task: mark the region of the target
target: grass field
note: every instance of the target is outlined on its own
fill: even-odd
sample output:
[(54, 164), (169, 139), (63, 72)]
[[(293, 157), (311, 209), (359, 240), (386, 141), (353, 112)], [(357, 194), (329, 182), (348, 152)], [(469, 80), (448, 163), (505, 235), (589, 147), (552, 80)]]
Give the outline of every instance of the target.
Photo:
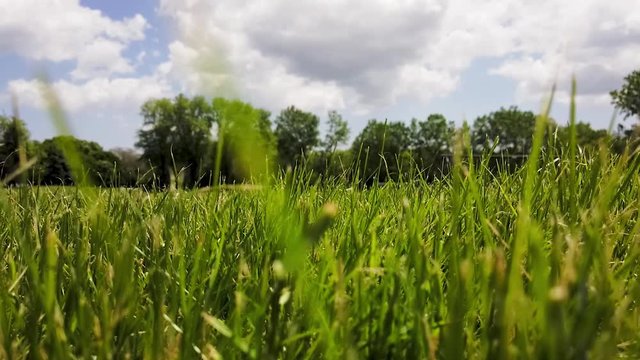
[(528, 164), (516, 173), (489, 173), (483, 163), (470, 163), (458, 152), (452, 176), (432, 183), (416, 181), (361, 188), (349, 183), (310, 184), (306, 175), (294, 172), (263, 187), (154, 192), (86, 187), (66, 188), (14, 188), (0, 191), (0, 358), (222, 358), (291, 359), (306, 358), (583, 359), (640, 358), (640, 284), (638, 280), (640, 212), (639, 158), (625, 154), (614, 160), (605, 150), (588, 156), (569, 144), (562, 155), (543, 151), (540, 124)]

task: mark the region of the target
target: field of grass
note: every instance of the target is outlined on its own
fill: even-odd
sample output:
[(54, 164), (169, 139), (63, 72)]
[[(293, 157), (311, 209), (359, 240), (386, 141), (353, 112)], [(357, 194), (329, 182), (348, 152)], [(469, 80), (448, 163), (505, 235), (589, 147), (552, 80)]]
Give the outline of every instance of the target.
[(529, 163), (515, 173), (490, 173), (482, 163), (471, 163), (458, 151), (452, 176), (432, 183), (417, 181), (387, 184), (365, 189), (347, 183), (311, 184), (303, 173), (294, 173), (261, 187), (155, 192), (119, 189), (26, 187), (0, 190), (0, 358), (209, 358), (297, 359), (302, 358), (587, 359), (640, 358), (640, 284), (638, 274), (640, 255), (640, 182), (638, 157), (627, 155), (614, 159), (604, 150), (587, 156), (570, 144), (562, 155), (543, 151), (540, 125)]

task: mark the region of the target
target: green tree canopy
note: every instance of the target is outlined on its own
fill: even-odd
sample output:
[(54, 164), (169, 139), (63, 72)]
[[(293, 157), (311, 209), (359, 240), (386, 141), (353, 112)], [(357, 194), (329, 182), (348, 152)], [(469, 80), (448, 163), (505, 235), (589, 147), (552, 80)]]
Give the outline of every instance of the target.
[(612, 104), (624, 115), (625, 119), (633, 116), (640, 117), (640, 70), (636, 70), (625, 77), (623, 86), (619, 90), (615, 90), (610, 93), (612, 100)]
[(325, 138), (322, 143), (325, 152), (330, 153), (335, 151), (338, 145), (342, 145), (347, 143), (350, 131), (347, 121), (343, 119), (341, 115), (336, 111), (333, 110), (328, 112), (328, 118), (327, 123), (328, 127), (327, 132)]
[[(0, 116), (0, 178), (3, 179), (18, 170), (21, 161), (26, 161), (27, 150), (30, 146), (29, 141), (29, 132), (24, 121), (15, 116), (13, 117)], [(19, 181), (16, 177), (12, 183)]]
[(345, 161), (349, 161), (348, 164), (350, 164), (348, 151), (338, 151), (338, 146), (346, 144), (348, 140), (350, 130), (347, 123), (337, 111), (332, 110), (328, 112), (327, 129), (324, 139), (320, 142), (321, 150), (307, 156), (307, 167), (312, 170), (318, 175), (323, 175), (324, 178), (343, 176), (344, 174)]
[(356, 161), (359, 167), (360, 177), (368, 183), (379, 181), (383, 182), (388, 180), (397, 179), (400, 174), (400, 161), (402, 153), (409, 148), (411, 131), (403, 122), (379, 122), (375, 119), (369, 121), (367, 125), (356, 138), (352, 145), (352, 150)]
[[(589, 123), (579, 122), (575, 123), (576, 129), (577, 145), (583, 148), (594, 148), (598, 146), (601, 140), (606, 139), (609, 135), (606, 129), (593, 129)], [(569, 143), (569, 126), (562, 126), (557, 129), (558, 143), (561, 144), (565, 144)]]
[(496, 149), (496, 153), (521, 155), (528, 154), (531, 149), (536, 118), (535, 113), (528, 111), (523, 111), (514, 106), (507, 109), (501, 108), (497, 111), (477, 118), (473, 124), (472, 131), (472, 141), (475, 151), (481, 151), (484, 149), (493, 147), (498, 142)]
[(432, 167), (440, 157), (451, 153), (451, 144), (455, 130), (455, 126), (453, 122), (449, 121), (441, 114), (430, 114), (425, 121), (420, 121), (413, 119), (410, 126), (411, 134), (411, 146), (417, 163), (423, 167)]
[[(78, 139), (72, 136), (58, 136), (51, 139), (47, 139), (40, 144), (38, 151), (39, 155), (39, 159), (34, 172), (34, 181), (44, 185), (69, 185), (74, 184), (78, 181), (73, 176), (85, 176), (89, 183), (94, 185), (111, 186), (117, 185), (117, 178), (116, 171), (119, 167), (119, 160), (117, 156), (111, 152), (104, 150), (98, 143)], [(64, 154), (64, 148), (73, 149), (79, 156), (81, 174), (72, 174), (71, 168)]]
[(274, 135), (271, 128), (270, 115), (268, 111), (260, 109), (239, 100), (230, 100), (216, 97), (213, 101), (214, 118), (218, 127), (217, 141), (222, 141), (221, 168), (222, 173), (231, 181), (240, 180), (256, 177), (260, 177), (268, 173), (268, 169), (274, 150)]
[[(138, 133), (138, 141), (135, 145), (142, 150), (142, 158), (153, 167), (160, 186), (168, 186), (172, 175), (176, 177), (184, 176), (184, 184), (188, 186), (194, 186), (203, 175), (206, 170), (204, 166), (209, 153), (211, 142), (211, 129), (214, 118), (211, 106), (204, 98), (198, 96), (190, 99), (181, 94), (172, 99), (163, 99), (149, 100), (142, 106), (141, 113), (143, 117), (143, 127)], [(184, 174), (180, 171), (184, 170)]]
[(117, 181), (119, 185), (130, 187), (147, 183), (148, 178), (150, 178), (147, 173), (148, 169), (148, 165), (141, 161), (141, 154), (134, 149), (122, 148), (117, 148), (109, 150), (117, 157), (119, 166), (117, 173), (118, 177)]
[(275, 133), (277, 141), (277, 148), (280, 161), (282, 166), (293, 166), (303, 158), (310, 151), (319, 144), (319, 118), (314, 114), (300, 110), (292, 106), (282, 110), (275, 120)]

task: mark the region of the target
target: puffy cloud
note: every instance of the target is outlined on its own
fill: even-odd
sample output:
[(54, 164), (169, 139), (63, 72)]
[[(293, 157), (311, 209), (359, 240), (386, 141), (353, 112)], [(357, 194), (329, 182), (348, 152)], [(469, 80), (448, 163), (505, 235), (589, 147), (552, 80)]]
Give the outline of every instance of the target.
[[(544, 0), (534, 3), (511, 0), (402, 0), (252, 1), (160, 0), (159, 11), (173, 22), (178, 37), (168, 45), (168, 58), (149, 76), (134, 75), (147, 54), (142, 50), (134, 60), (122, 56), (129, 43), (144, 39), (147, 22), (141, 15), (118, 21), (83, 6), (76, 0), (23, 0), (0, 3), (0, 51), (15, 53), (31, 59), (56, 61), (75, 60), (77, 65), (68, 78), (52, 84), (70, 111), (84, 111), (93, 107), (137, 109), (148, 97), (171, 95), (173, 89), (192, 94), (237, 96), (274, 111), (292, 104), (320, 113), (330, 109), (345, 109), (360, 114), (398, 103), (426, 103), (435, 98), (450, 95), (456, 90), (462, 73), (477, 59), (491, 57), (499, 64), (489, 72), (515, 81), (518, 99), (524, 102), (540, 101), (555, 81), (559, 84), (558, 100), (567, 101), (571, 74), (577, 75), (581, 101), (602, 105), (608, 103), (608, 91), (619, 86), (625, 74), (638, 66), (637, 55), (640, 51), (640, 6), (622, 2)], [(40, 105), (37, 81), (15, 80), (8, 87), (20, 96), (23, 103)], [(157, 50), (146, 49), (153, 58), (158, 56)]]
[(575, 75), (578, 84), (579, 100), (604, 104), (608, 102), (608, 92), (620, 86), (624, 76), (638, 66), (637, 54), (640, 53), (640, 6), (625, 2), (604, 2), (596, 0), (562, 2), (549, 0), (539, 3), (520, 3), (513, 15), (513, 32), (519, 36), (514, 37), (514, 54), (491, 72), (516, 80), (519, 98), (524, 100), (539, 99), (550, 90), (552, 83), (558, 84), (558, 99), (564, 102), (568, 100), (571, 77)]
[[(410, 95), (415, 86), (398, 83), (398, 79), (407, 77), (407, 68), (419, 70), (419, 78), (425, 79), (432, 88), (421, 92), (421, 97), (439, 95), (451, 88), (450, 83), (439, 83), (441, 79), (454, 78), (450, 74), (429, 67), (425, 64), (426, 44), (437, 37), (444, 2), (439, 0), (405, 1), (364, 1), (292, 2), (280, 0), (269, 2), (242, 2), (222, 1), (218, 2), (165, 0), (160, 2), (162, 11), (174, 20), (180, 35), (179, 40), (170, 47), (171, 61), (179, 64), (187, 87), (212, 92), (228, 92), (230, 88), (244, 97), (272, 109), (292, 104), (318, 111), (348, 106), (357, 111), (376, 105), (391, 103), (399, 97)], [(202, 84), (219, 84), (208, 88)]]
[(114, 74), (130, 73), (133, 69), (129, 61), (121, 54), (130, 42), (144, 39), (144, 32), (148, 25), (144, 17), (139, 14), (120, 21), (114, 20), (104, 15), (99, 11), (81, 5), (78, 0), (21, 0), (19, 1), (1, 1), (0, 6), (0, 54), (5, 53), (15, 54), (31, 60), (62, 61), (69, 60), (77, 62), (77, 67), (71, 74), (74, 79), (85, 79), (97, 76), (108, 76)]
[[(172, 95), (171, 86), (157, 75), (143, 77), (117, 78), (111, 79), (102, 77), (89, 80), (85, 82), (72, 82), (65, 80), (56, 81), (50, 84), (65, 110), (73, 113), (85, 111), (99, 111), (108, 110), (114, 112), (131, 111), (136, 112), (142, 103), (150, 98), (156, 98)], [(42, 94), (42, 82), (38, 80), (28, 80), (20, 79), (9, 82), (8, 87), (8, 92), (16, 95), (22, 104), (42, 109), (46, 107)]]
[(540, 100), (556, 81), (559, 86), (558, 100), (567, 100), (571, 74), (576, 74), (583, 99), (605, 103), (608, 91), (620, 84), (622, 77), (636, 65), (640, 46), (640, 6), (628, 2), (576, 1), (545, 0), (533, 3), (516, 0), (407, 0), (397, 1), (385, 0), (363, 1), (330, 0), (322, 2), (302, 1), (247, 1), (161, 0), (160, 11), (175, 22), (179, 37), (170, 48), (171, 58), (168, 65), (186, 89), (216, 93), (234, 91), (262, 106), (279, 105), (293, 101), (297, 104), (309, 104), (316, 112), (331, 107), (364, 110), (394, 103), (403, 98), (426, 102), (435, 97), (448, 95), (456, 88), (460, 75), (474, 60), (485, 57), (499, 58), (501, 63), (490, 72), (515, 80), (518, 98), (523, 101)]
[(346, 84), (369, 83), (368, 74), (395, 71), (403, 65), (420, 59), (423, 52), (422, 45), (437, 37), (443, 5), (435, 1), (359, 1), (299, 2), (277, 1), (268, 7), (262, 7), (253, 13), (253, 17), (244, 30), (251, 45), (266, 56), (281, 58), (290, 70), (319, 80), (336, 80)]
[(77, 68), (71, 72), (71, 76), (76, 79), (86, 79), (95, 77), (106, 76), (113, 74), (131, 73), (134, 69), (127, 59), (122, 56), (124, 45), (118, 42), (100, 38), (83, 48), (79, 54), (77, 60)]
[(86, 51), (86, 47), (98, 39), (106, 38), (123, 43), (144, 39), (144, 31), (147, 26), (145, 18), (139, 15), (119, 21), (114, 20), (105, 16), (99, 11), (82, 6), (78, 0), (21, 0), (19, 1), (3, 1), (0, 5), (0, 48), (2, 52), (15, 53), (30, 59), (59, 61), (74, 59)]
[[(131, 127), (139, 118), (138, 112), (142, 103), (150, 98), (173, 96), (173, 87), (158, 71), (146, 76), (135, 74), (135, 69), (144, 63), (145, 51), (139, 51), (136, 58), (128, 59), (124, 52), (132, 42), (144, 40), (148, 23), (141, 14), (120, 20), (112, 19), (101, 12), (84, 6), (77, 0), (32, 0), (6, 1), (0, 0), (0, 55), (6, 54), (17, 55), (28, 61), (33, 60), (45, 65), (49, 62), (67, 61), (75, 64), (75, 69), (66, 74), (56, 73), (57, 80), (50, 84), (72, 122), (79, 130), (79, 136), (109, 144), (131, 145), (134, 132)], [(40, 137), (51, 135), (45, 131), (47, 119), (40, 81), (23, 78), (5, 82), (0, 90), (0, 108), (7, 106), (11, 95), (15, 95), (29, 116), (29, 123)], [(106, 139), (104, 135), (115, 132), (120, 135)]]

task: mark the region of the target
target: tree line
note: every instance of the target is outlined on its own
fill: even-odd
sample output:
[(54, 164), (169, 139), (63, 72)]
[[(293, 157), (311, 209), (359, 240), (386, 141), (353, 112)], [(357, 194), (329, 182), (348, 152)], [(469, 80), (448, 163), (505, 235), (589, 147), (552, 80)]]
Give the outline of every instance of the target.
[[(514, 107), (502, 108), (475, 119), (471, 125), (458, 128), (441, 114), (433, 114), (409, 122), (370, 120), (361, 132), (348, 144), (350, 132), (347, 121), (335, 110), (328, 113), (323, 137), (320, 131), (320, 118), (316, 115), (293, 106), (287, 107), (274, 116), (268, 111), (239, 100), (217, 98), (210, 100), (200, 96), (188, 97), (181, 94), (173, 98), (151, 99), (141, 106), (142, 125), (134, 149), (105, 150), (99, 144), (69, 136), (57, 136), (40, 142), (31, 140), (24, 121), (16, 117), (0, 116), (0, 176), (7, 184), (70, 185), (78, 181), (78, 175), (91, 184), (104, 186), (191, 187), (206, 186), (216, 183), (235, 183), (247, 181), (262, 174), (294, 168), (305, 168), (318, 179), (337, 178), (357, 179), (367, 183), (397, 180), (408, 175), (435, 178), (446, 175), (450, 166), (453, 142), (457, 132), (469, 133), (468, 151), (475, 156), (491, 153), (489, 166), (493, 168), (513, 169), (523, 163), (532, 145), (536, 114)], [(638, 137), (638, 127), (634, 125), (627, 129), (620, 126), (613, 134), (592, 128), (588, 123), (578, 122), (576, 128), (578, 145), (587, 152), (606, 142), (613, 152), (621, 152), (629, 142)], [(628, 118), (639, 114), (640, 72), (636, 71), (627, 76), (623, 87), (611, 93), (613, 104)], [(552, 122), (547, 132), (555, 145), (569, 142), (569, 128)], [(74, 154), (79, 166), (76, 174), (69, 162), (69, 154)]]

